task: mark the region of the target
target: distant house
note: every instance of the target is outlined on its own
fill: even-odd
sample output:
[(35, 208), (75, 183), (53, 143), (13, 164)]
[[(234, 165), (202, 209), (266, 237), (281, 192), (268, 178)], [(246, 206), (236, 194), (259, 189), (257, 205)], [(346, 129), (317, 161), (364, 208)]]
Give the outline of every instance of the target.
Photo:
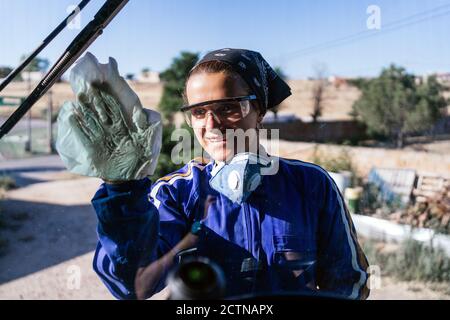
[(445, 84), (450, 84), (450, 73), (439, 73), (441, 74), (436, 74), (436, 79), (437, 77), (438, 82)]
[(438, 82), (445, 85), (446, 84), (450, 84), (450, 73), (435, 73), (433, 74), (426, 74), (420, 77), (417, 77), (416, 80), (416, 84), (419, 84), (426, 83), (429, 77), (434, 76)]
[(143, 70), (136, 78), (136, 79), (138, 82), (151, 83), (159, 83), (160, 81), (159, 73), (154, 71), (147, 70)]
[(334, 86), (334, 87), (338, 89), (339, 88), (342, 86), (346, 86), (347, 84), (347, 79), (341, 77), (335, 76), (330, 76), (328, 79), (328, 83), (329, 83)]

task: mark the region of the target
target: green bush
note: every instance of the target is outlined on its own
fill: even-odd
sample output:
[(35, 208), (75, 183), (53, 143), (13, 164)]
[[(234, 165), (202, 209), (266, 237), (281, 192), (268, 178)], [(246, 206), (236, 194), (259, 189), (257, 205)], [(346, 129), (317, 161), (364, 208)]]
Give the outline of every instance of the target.
[(411, 239), (401, 243), (397, 251), (384, 253), (376, 248), (375, 244), (371, 241), (363, 241), (362, 245), (365, 253), (371, 265), (379, 265), (383, 273), (394, 277), (400, 280), (407, 281), (441, 282), (450, 284), (450, 259), (441, 248), (437, 249)]
[[(156, 180), (179, 169), (182, 165), (173, 163), (171, 157), (171, 153), (178, 141), (171, 141), (171, 133), (175, 130), (174, 121), (174, 115), (180, 111), (180, 107), (185, 103), (183, 95), (186, 79), (190, 71), (199, 59), (199, 54), (190, 52), (182, 51), (178, 56), (173, 59), (171, 65), (159, 75), (164, 85), (162, 96), (158, 104), (158, 108), (162, 115), (165, 124), (163, 130), (162, 146), (157, 166), (152, 179)], [(186, 126), (182, 127), (191, 131), (191, 137), (193, 137), (192, 129)]]
[(409, 240), (403, 243), (399, 251), (389, 262), (387, 266), (388, 272), (396, 272), (400, 279), (409, 281), (412, 280), (416, 280), (436, 282), (450, 282), (450, 260), (442, 250), (433, 248), (413, 240)]
[(350, 172), (352, 177), (351, 180), (352, 185), (354, 186), (361, 185), (362, 179), (358, 176), (356, 168), (352, 160), (348, 149), (346, 148), (342, 149), (339, 154), (335, 155), (331, 155), (323, 153), (319, 150), (318, 146), (315, 146), (311, 161), (315, 164), (320, 166), (326, 170), (330, 172), (337, 172), (335, 173), (346, 171)]
[(190, 71), (199, 59), (199, 54), (197, 53), (182, 51), (178, 56), (173, 59), (170, 66), (159, 75), (164, 85), (162, 96), (158, 106), (158, 108), (167, 122), (172, 123), (174, 114), (179, 111), (181, 106), (184, 104), (183, 95), (186, 79)]
[[(176, 141), (171, 141), (171, 137), (172, 133), (175, 129), (174, 125), (167, 124), (163, 126), (162, 143), (161, 151), (159, 156), (158, 163), (155, 170), (152, 180), (154, 181), (181, 168), (183, 164), (176, 164), (172, 161), (171, 156), (172, 151), (178, 142)], [(191, 141), (191, 146), (195, 146), (193, 142), (195, 138), (192, 128), (188, 127), (187, 125), (183, 125), (182, 128), (190, 131)], [(183, 159), (186, 160), (191, 160), (189, 159)], [(190, 153), (193, 154), (193, 152)]]
[(363, 91), (360, 97), (354, 104), (352, 115), (366, 125), (369, 134), (376, 134), (386, 136), (395, 141), (398, 148), (402, 148), (406, 137), (414, 133), (419, 133), (431, 129), (438, 119), (444, 114), (448, 101), (443, 95), (446, 88), (433, 76), (428, 78), (426, 82), (418, 84), (414, 75), (410, 74), (402, 67), (392, 65), (388, 68), (383, 69), (379, 77), (364, 81), (358, 80), (353, 83)]

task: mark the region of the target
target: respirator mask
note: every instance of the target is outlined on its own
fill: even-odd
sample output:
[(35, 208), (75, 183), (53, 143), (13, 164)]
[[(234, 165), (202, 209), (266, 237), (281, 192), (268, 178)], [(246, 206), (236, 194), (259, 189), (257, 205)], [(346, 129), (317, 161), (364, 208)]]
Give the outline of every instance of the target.
[(271, 163), (267, 158), (258, 156), (257, 154), (245, 152), (235, 155), (233, 159), (228, 163), (223, 162), (217, 163), (212, 172), (211, 171), (212, 177), (209, 182), (210, 185), (213, 189), (222, 194), (235, 203), (240, 204), (246, 201), (253, 191), (261, 184), (262, 180), (261, 168), (269, 167)]

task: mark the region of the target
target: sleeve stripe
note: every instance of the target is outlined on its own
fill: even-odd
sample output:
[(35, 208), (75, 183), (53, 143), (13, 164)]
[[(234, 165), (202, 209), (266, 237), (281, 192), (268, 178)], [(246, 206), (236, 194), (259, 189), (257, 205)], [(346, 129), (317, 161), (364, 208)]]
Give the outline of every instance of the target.
[(338, 195), (338, 199), (341, 209), (341, 214), (347, 234), (348, 240), (352, 254), (352, 266), (354, 270), (360, 272), (361, 276), (359, 282), (354, 284), (353, 291), (349, 298), (353, 299), (357, 299), (359, 295), (360, 289), (363, 287), (367, 280), (367, 276), (365, 272), (361, 268), (359, 259), (360, 255), (359, 251), (357, 251), (357, 245), (355, 245), (356, 240), (352, 234), (349, 221), (347, 217), (345, 206), (334, 182), (332, 180), (334, 190)]
[(99, 269), (97, 263), (98, 265), (98, 256), (99, 248), (97, 248), (94, 258), (93, 265), (93, 267), (95, 271), (99, 276), (102, 281), (115, 298), (120, 299), (124, 299), (124, 296), (122, 296), (120, 290), (113, 284), (109, 282), (108, 281), (106, 277)]
[(339, 203), (341, 210), (341, 216), (345, 229), (347, 235), (348, 245), (349, 245), (352, 257), (352, 266), (355, 271), (360, 273), (360, 278), (358, 282), (354, 284), (352, 292), (349, 298), (352, 299), (357, 299), (359, 295), (360, 290), (365, 284), (367, 280), (367, 276), (365, 271), (361, 269), (360, 265), (358, 261), (359, 252), (356, 252), (355, 243), (355, 239), (352, 234), (352, 231), (350, 227), (349, 220), (347, 217), (345, 207), (338, 189), (334, 181), (324, 169), (319, 166), (299, 161), (281, 159), (289, 164), (308, 167), (316, 169), (325, 174), (327, 178), (332, 182), (333, 189), (337, 194)]
[(107, 272), (108, 268), (112, 264), (109, 258), (106, 254), (106, 252), (101, 245), (94, 259), (94, 267), (97, 272), (102, 278), (107, 286), (114, 295), (114, 296), (123, 299), (125, 295), (125, 297), (130, 295), (130, 291), (126, 289), (124, 285), (119, 281), (115, 280), (112, 275)]
[(192, 161), (188, 163), (188, 168), (187, 172), (183, 173), (178, 173), (167, 176), (160, 179), (156, 182), (149, 195), (153, 200), (153, 202), (157, 209), (159, 209), (160, 205), (160, 201), (158, 200), (156, 196), (161, 186), (169, 184), (169, 185), (173, 185), (175, 182), (181, 179), (185, 180), (189, 180), (193, 178), (193, 167), (195, 167), (201, 170), (203, 170), (206, 166), (201, 165), (193, 161)]
[(350, 212), (349, 212), (347, 207), (343, 201), (342, 201), (344, 198), (338, 188), (333, 179), (332, 181), (335, 186), (335, 190), (343, 203), (343, 209), (347, 218), (350, 228), (350, 232), (355, 245), (358, 256), (358, 262), (360, 266), (361, 270), (362, 269), (366, 271), (369, 265), (367, 260), (362, 250), (361, 249), (357, 240), (357, 236), (355, 227), (351, 218)]
[(188, 171), (184, 173), (177, 173), (165, 176), (159, 179), (158, 179), (157, 183), (164, 181), (165, 182), (169, 181), (173, 178), (177, 177), (181, 177), (180, 178), (189, 176), (191, 172), (191, 166), (189, 166)]
[[(357, 240), (357, 235), (351, 217), (350, 213), (345, 205), (345, 209), (346, 215), (350, 225), (350, 229), (352, 234), (353, 240), (354, 240), (358, 255), (358, 259), (360, 266), (363, 270), (366, 270), (369, 266), (367, 259), (364, 254)], [(342, 194), (341, 197), (342, 199)]]
[[(120, 283), (120, 279), (116, 276), (114, 274), (114, 269), (113, 271), (114, 266), (111, 262), (109, 258), (103, 260), (108, 262), (106, 266), (104, 262), (103, 265), (105, 271), (108, 270), (108, 276), (109, 276), (113, 279)], [(105, 249), (101, 248), (102, 251), (105, 251), (103, 250)]]
[(192, 166), (195, 166), (202, 169), (206, 166), (204, 165), (206, 164), (200, 163), (195, 159), (194, 159), (189, 162), (187, 172), (183, 173), (176, 173), (167, 175), (157, 180), (159, 181), (155, 182), (157, 183), (161, 181), (170, 181), (172, 178), (180, 176), (181, 177), (185, 177), (189, 176), (192, 169)]

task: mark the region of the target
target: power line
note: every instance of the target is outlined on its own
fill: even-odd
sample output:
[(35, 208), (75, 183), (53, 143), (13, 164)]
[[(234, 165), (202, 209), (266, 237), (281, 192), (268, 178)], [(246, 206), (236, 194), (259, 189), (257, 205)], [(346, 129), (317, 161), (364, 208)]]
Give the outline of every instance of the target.
[(284, 55), (279, 56), (278, 59), (283, 60), (290, 60), (302, 56), (316, 52), (340, 46), (364, 39), (394, 31), (432, 19), (433, 19), (450, 14), (450, 10), (429, 16), (426, 15), (439, 11), (445, 8), (450, 8), (450, 4), (446, 4), (429, 10), (418, 13), (390, 23), (385, 25), (381, 31), (375, 32), (371, 30), (366, 30), (350, 35), (346, 36), (309, 47)]
[[(389, 23), (384, 26), (382, 31), (374, 33), (374, 31), (370, 30), (366, 30), (350, 35), (329, 41), (316, 45), (299, 50), (292, 53), (288, 54), (294, 56), (300, 55), (310, 51), (325, 49), (329, 46), (333, 46), (338, 45), (341, 41), (348, 42), (346, 41), (356, 40), (353, 38), (358, 38), (362, 36), (371, 36), (385, 32), (386, 29), (392, 28), (399, 24), (407, 22), (409, 20), (441, 10), (441, 9), (450, 7), (450, 4), (446, 4), (429, 10), (418, 13), (396, 21)], [(426, 19), (432, 18), (435, 16), (431, 16)], [(417, 23), (417, 20), (412, 22)], [(448, 12), (444, 13), (448, 15)], [(399, 27), (405, 27), (402, 25)]]
[(357, 41), (366, 39), (372, 37), (377, 36), (401, 29), (410, 26), (426, 21), (431, 19), (436, 18), (450, 14), (450, 11), (448, 11), (443, 13), (418, 20), (413, 22), (398, 26), (399, 27), (389, 29), (385, 29), (381, 32), (377, 32), (369, 34), (366, 36), (357, 38), (357, 39), (345, 41), (339, 43), (315, 50), (311, 50), (303, 52), (297, 56), (313, 53), (313, 52), (318, 51), (329, 49), (347, 44)]

